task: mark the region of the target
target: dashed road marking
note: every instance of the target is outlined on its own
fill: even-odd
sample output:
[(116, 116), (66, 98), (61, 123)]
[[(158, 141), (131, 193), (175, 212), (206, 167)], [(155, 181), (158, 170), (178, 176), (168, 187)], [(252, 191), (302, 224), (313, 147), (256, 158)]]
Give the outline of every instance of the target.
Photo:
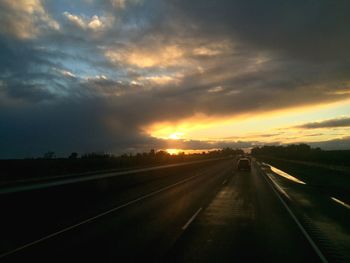
[(185, 230), (192, 222), (197, 216), (200, 212), (202, 209), (202, 207), (200, 207), (196, 212), (187, 222), (182, 228), (182, 230)]
[[(91, 222), (102, 217), (117, 211), (128, 206), (150, 197), (184, 183), (189, 181), (195, 178), (200, 176), (201, 174), (196, 173), (195, 175), (170, 185), (157, 190), (133, 200), (123, 204), (104, 212), (75, 224), (58, 231), (46, 236), (32, 242), (26, 244), (15, 249), (9, 251), (2, 254), (0, 254), (0, 259), (4, 257), (21, 251), (29, 247), (31, 247), (37, 244), (45, 241), (49, 239), (57, 236), (71, 230), (79, 227), (80, 226)], [(200, 208), (200, 209), (196, 215), (197, 215), (202, 208)]]

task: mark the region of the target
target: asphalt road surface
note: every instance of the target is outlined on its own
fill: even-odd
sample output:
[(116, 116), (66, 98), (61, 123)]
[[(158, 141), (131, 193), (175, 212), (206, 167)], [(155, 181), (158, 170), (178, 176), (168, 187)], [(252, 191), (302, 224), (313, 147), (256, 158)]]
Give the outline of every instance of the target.
[(321, 262), (320, 258), (263, 175), (258, 172), (255, 165), (251, 171), (236, 171), (233, 159), (226, 159), (119, 176), (40, 189), (2, 195), (0, 202), (2, 212), (0, 229), (1, 233), (0, 252), (2, 261), (15, 262), (31, 261), (38, 262), (72, 262), (76, 261), (123, 262)]

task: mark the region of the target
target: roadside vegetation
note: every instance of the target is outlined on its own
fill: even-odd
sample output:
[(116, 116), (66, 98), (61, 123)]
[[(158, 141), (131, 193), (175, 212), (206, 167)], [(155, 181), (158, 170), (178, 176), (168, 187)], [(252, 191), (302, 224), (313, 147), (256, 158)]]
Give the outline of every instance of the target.
[(252, 149), (252, 154), (256, 157), (264, 157), (277, 158), (291, 160), (295, 160), (312, 162), (333, 165), (346, 166), (350, 167), (350, 150), (338, 150), (326, 151), (319, 148), (312, 148), (306, 144), (300, 144), (296, 145), (292, 145), (282, 146), (269, 146), (257, 147)]
[(106, 153), (87, 153), (80, 156), (78, 153), (74, 152), (65, 158), (56, 158), (55, 153), (51, 151), (46, 153), (40, 158), (22, 159), (4, 160), (0, 160), (0, 182), (6, 182), (16, 180), (39, 178), (61, 175), (72, 174), (76, 174), (90, 172), (105, 170), (122, 170), (169, 164), (192, 161), (238, 155), (244, 152), (239, 149), (224, 148), (224, 149), (206, 152), (189, 154), (182, 153), (176, 154), (170, 154), (165, 151), (160, 151), (150, 150), (149, 152), (133, 154), (124, 154), (117, 156)]
[(326, 193), (331, 196), (335, 196), (340, 199), (350, 203), (350, 161), (350, 150), (340, 151), (325, 151), (318, 148), (314, 149), (304, 143), (299, 145), (277, 146), (266, 146), (252, 149), (252, 154), (259, 160), (270, 164), (290, 174), (307, 183), (307, 185)]

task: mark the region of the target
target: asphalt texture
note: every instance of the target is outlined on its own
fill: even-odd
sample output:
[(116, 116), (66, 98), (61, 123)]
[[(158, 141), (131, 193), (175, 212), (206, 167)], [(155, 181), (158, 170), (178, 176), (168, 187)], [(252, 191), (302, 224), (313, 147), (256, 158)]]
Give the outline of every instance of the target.
[(184, 233), (166, 257), (172, 262), (321, 262), (319, 258), (311, 247), (309, 243), (269, 185), (254, 165), (251, 171), (237, 171), (206, 208), (196, 219), (186, 233)]
[(0, 259), (5, 262), (21, 262), (25, 261), (44, 262), (170, 262), (320, 262), (320, 260), (267, 181), (254, 165), (251, 171), (236, 171), (234, 159), (228, 159), (137, 173), (91, 181), (2, 195), (0, 200), (2, 209), (0, 229), (1, 233), (0, 254), (12, 252)]

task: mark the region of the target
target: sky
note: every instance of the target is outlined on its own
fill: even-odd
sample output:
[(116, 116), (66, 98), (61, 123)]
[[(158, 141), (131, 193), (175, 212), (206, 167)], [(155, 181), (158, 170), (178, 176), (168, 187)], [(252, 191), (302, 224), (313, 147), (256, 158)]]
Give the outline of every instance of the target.
[(85, 153), (90, 152), (129, 153), (163, 149), (170, 152), (213, 149), (225, 147), (249, 147), (295, 143), (305, 143), (325, 149), (350, 149), (350, 12), (350, 2), (346, 0), (331, 1), (321, 0), (250, 0), (83, 0), (79, 1), (59, 0), (0, 0), (0, 158), (21, 158), (41, 156), (48, 151), (53, 151), (59, 156), (65, 156), (72, 152)]

